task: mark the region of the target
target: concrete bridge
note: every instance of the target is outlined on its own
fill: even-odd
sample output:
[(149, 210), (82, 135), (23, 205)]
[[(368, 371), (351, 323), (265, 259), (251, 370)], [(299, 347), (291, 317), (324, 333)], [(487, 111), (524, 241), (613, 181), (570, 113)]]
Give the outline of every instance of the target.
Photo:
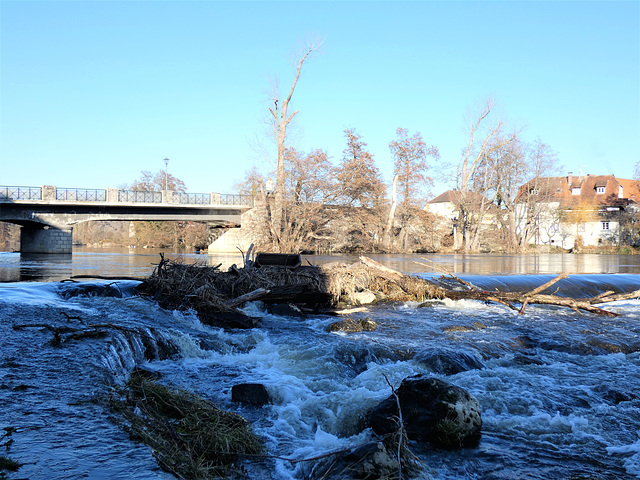
[(30, 187), (0, 186), (0, 221), (21, 225), (20, 252), (43, 253), (72, 253), (72, 225), (92, 220), (103, 221), (114, 220), (137, 221), (198, 221), (221, 227), (239, 227), (241, 223), (241, 214), (253, 207), (253, 196), (211, 193), (197, 194), (168, 191), (141, 191), (114, 189), (61, 188), (54, 186)]

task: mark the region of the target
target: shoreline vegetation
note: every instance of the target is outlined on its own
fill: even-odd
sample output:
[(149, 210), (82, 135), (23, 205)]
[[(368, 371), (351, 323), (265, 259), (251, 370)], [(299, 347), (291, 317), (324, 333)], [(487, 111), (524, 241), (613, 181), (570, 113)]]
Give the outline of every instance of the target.
[[(205, 225), (194, 222), (87, 222), (74, 228), (74, 245), (98, 250), (106, 248), (169, 248), (191, 253), (208, 254), (208, 246), (229, 229), (224, 228), (208, 229)], [(485, 254), (514, 253), (513, 249), (508, 249), (504, 241), (488, 236), (477, 251), (468, 251), (455, 248), (447, 232), (436, 229), (432, 231), (420, 230), (420, 225), (416, 224), (410, 238), (423, 240), (410, 242), (405, 246), (392, 245), (387, 247), (379, 242), (372, 241), (369, 235), (363, 235), (361, 230), (366, 229), (365, 224), (346, 235), (344, 225), (322, 237), (305, 243), (296, 243), (289, 251), (304, 254), (329, 255), (364, 255), (385, 253), (404, 254), (449, 254), (464, 253)], [(632, 255), (640, 254), (640, 247), (627, 245), (580, 245), (575, 248), (564, 248), (557, 246), (532, 244), (518, 248), (517, 253), (542, 253), (607, 254)], [(19, 226), (0, 222), (0, 251), (19, 252)], [(270, 242), (262, 235), (259, 244), (260, 252), (278, 252), (283, 249)], [(137, 233), (133, 236), (129, 236), (132, 231)], [(131, 228), (130, 223), (136, 224)]]

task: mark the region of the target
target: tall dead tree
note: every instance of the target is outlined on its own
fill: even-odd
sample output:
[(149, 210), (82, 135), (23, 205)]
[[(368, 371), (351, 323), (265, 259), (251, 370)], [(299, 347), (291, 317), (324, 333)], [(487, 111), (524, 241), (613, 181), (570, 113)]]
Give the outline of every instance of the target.
[(279, 92), (275, 91), (273, 100), (274, 102), (273, 106), (269, 108), (274, 136), (276, 140), (277, 146), (276, 184), (274, 194), (275, 205), (272, 210), (272, 219), (273, 231), (277, 237), (274, 239), (275, 243), (279, 243), (279, 236), (281, 231), (285, 197), (285, 144), (287, 127), (298, 112), (297, 110), (290, 114), (288, 112), (289, 105), (301, 74), (303, 65), (310, 55), (318, 50), (323, 42), (315, 41), (308, 44), (296, 64), (296, 73), (288, 95), (280, 102)]
[[(437, 147), (427, 145), (419, 131), (410, 137), (406, 128), (397, 128), (397, 139), (390, 142), (389, 146), (395, 165), (394, 172), (401, 189), (397, 192), (400, 197), (400, 230), (398, 235), (399, 245), (403, 250), (407, 249), (408, 225), (415, 216), (420, 213), (425, 201), (424, 197), (433, 182), (432, 178), (427, 175), (430, 166), (427, 162), (428, 156), (437, 161), (440, 157)], [(388, 237), (387, 248), (391, 248), (391, 232), (389, 228), (386, 233)], [(388, 227), (393, 225), (393, 215), (396, 209), (392, 209)], [(396, 188), (394, 182), (394, 193)]]
[(456, 237), (457, 242), (455, 249), (464, 249), (464, 251), (476, 250), (479, 245), (480, 226), (491, 202), (486, 197), (486, 192), (492, 185), (490, 168), (480, 171), (481, 164), (487, 161), (492, 153), (516, 139), (517, 133), (500, 136), (503, 122), (498, 121), (488, 126), (494, 105), (492, 100), (488, 100), (481, 110), (476, 120), (471, 126), (468, 145), (462, 156), (457, 169), (457, 187), (459, 195), (459, 213), (458, 226), (460, 235)]

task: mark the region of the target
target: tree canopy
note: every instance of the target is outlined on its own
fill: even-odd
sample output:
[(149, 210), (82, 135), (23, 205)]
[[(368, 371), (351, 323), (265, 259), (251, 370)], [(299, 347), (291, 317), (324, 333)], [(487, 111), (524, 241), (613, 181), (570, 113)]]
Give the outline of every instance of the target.
[(186, 185), (182, 180), (162, 170), (156, 172), (142, 171), (139, 179), (135, 181), (130, 185), (125, 185), (125, 188), (136, 191), (160, 191), (165, 190), (186, 193)]
[(337, 176), (340, 186), (340, 199), (343, 204), (354, 206), (372, 207), (380, 204), (384, 195), (385, 188), (379, 170), (375, 164), (373, 155), (364, 148), (368, 145), (361, 140), (361, 136), (352, 128), (344, 131), (347, 141), (347, 146), (343, 151), (342, 161), (338, 169)]

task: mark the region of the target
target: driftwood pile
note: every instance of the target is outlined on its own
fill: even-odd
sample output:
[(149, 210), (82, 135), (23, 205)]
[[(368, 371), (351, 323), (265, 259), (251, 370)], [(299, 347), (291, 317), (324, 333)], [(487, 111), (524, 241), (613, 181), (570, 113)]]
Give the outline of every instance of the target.
[(561, 275), (529, 292), (494, 292), (482, 290), (451, 274), (447, 275), (457, 283), (457, 288), (444, 288), (431, 281), (392, 270), (367, 257), (360, 257), (360, 262), (350, 263), (337, 262), (320, 266), (299, 266), (294, 268), (277, 266), (260, 266), (248, 261), (243, 268), (231, 267), (226, 273), (220, 270), (220, 265), (213, 267), (167, 260), (162, 255), (160, 263), (151, 275), (138, 288), (139, 294), (155, 298), (163, 308), (184, 310), (194, 309), (203, 323), (230, 328), (250, 328), (257, 325), (258, 320), (243, 313), (237, 308), (249, 301), (259, 300), (267, 304), (292, 304), (304, 312), (331, 312), (346, 306), (357, 306), (360, 302), (360, 294), (367, 292), (378, 301), (412, 301), (423, 302), (436, 299), (472, 299), (503, 304), (522, 313), (529, 304), (553, 305), (610, 316), (619, 315), (595, 306), (622, 299), (640, 298), (640, 291), (624, 294), (606, 292), (591, 299), (576, 299), (545, 293), (567, 275)]

